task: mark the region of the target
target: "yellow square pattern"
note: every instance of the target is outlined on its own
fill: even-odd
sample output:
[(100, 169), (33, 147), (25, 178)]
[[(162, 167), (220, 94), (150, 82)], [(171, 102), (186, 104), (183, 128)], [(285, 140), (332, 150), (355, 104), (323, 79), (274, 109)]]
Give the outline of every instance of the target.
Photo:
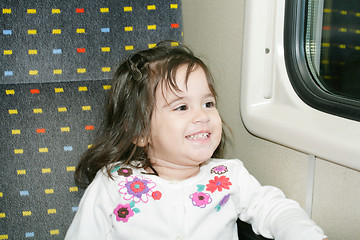
[(10, 9), (4, 8), (3, 10), (2, 8), (2, 13), (5, 14), (11, 14), (12, 12), (12, 10)]
[(42, 173), (51, 173), (51, 169), (49, 168), (43, 168), (42, 171)]
[(39, 152), (42, 153), (47, 153), (48, 152), (48, 148), (39, 148)]
[(55, 230), (50, 230), (50, 234), (53, 235), (59, 235), (59, 230), (57, 229), (53, 229)]
[(110, 72), (111, 70), (111, 68), (109, 67), (103, 67), (102, 70), (102, 72)]
[(29, 55), (34, 55), (38, 54), (38, 51), (35, 49), (32, 49), (28, 50), (28, 52)]
[(15, 90), (11, 89), (7, 90), (6, 91), (6, 95), (14, 95), (15, 94)]
[(31, 29), (29, 30), (28, 31), (28, 35), (36, 35), (37, 34), (37, 30), (35, 29)]
[(131, 26), (126, 26), (128, 27), (124, 27), (124, 29), (126, 32), (133, 31), (133, 27)]
[(11, 50), (4, 50), (3, 53), (4, 51), (4, 55), (12, 55), (13, 51)]
[(24, 150), (23, 152), (23, 149), (14, 149), (14, 153), (17, 154), (23, 154)]
[(38, 75), (38, 70), (30, 70), (29, 73), (29, 75)]
[(59, 93), (64, 92), (64, 89), (62, 88), (56, 88), (54, 89), (55, 93)]
[(14, 135), (21, 134), (21, 133), (20, 129), (15, 129), (13, 130), (12, 131), (13, 136)]
[(52, 9), (52, 14), (60, 14), (61, 12), (61, 10), (59, 9)]
[(52, 34), (57, 35), (61, 34), (61, 29), (53, 29), (52, 32)]
[(85, 33), (85, 29), (83, 28), (79, 28), (75, 31), (80, 34), (81, 34)]
[(45, 194), (53, 194), (54, 193), (54, 189), (45, 189), (44, 192), (45, 190)]
[(36, 12), (36, 9), (27, 9), (27, 14), (36, 14), (37, 10)]

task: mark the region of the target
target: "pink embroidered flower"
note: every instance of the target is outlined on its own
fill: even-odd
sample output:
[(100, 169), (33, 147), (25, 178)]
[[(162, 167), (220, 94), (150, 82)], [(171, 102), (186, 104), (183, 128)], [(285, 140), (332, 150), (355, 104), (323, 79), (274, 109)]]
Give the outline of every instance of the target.
[(120, 204), (114, 209), (113, 213), (116, 215), (116, 219), (117, 221), (128, 222), (129, 218), (133, 216), (134, 216), (134, 211), (131, 209), (130, 204)]
[(192, 202), (194, 206), (197, 206), (201, 208), (207, 207), (205, 206), (213, 201), (212, 200), (209, 194), (201, 192), (196, 192), (190, 195), (190, 199), (192, 199)]
[(160, 191), (156, 191), (152, 193), (152, 196), (154, 200), (160, 200), (162, 196), (162, 193)]
[(119, 192), (124, 195), (123, 198), (128, 201), (132, 200), (137, 203), (141, 201), (147, 204), (149, 197), (153, 196), (152, 195), (152, 189), (156, 187), (156, 184), (149, 179), (146, 178), (142, 176), (128, 176), (125, 181), (121, 181), (119, 184), (120, 187)]
[(117, 170), (118, 175), (122, 176), (127, 177), (131, 175), (132, 175), (133, 171), (131, 168), (121, 168)]
[(220, 193), (223, 189), (229, 189), (229, 185), (230, 187), (232, 184), (226, 176), (220, 176), (222, 177), (214, 176), (216, 177), (212, 180), (209, 180), (209, 184), (205, 185), (207, 186), (206, 190), (212, 192), (210, 193), (214, 193), (217, 189)]
[(220, 175), (226, 173), (228, 171), (227, 167), (223, 165), (218, 165), (220, 166), (216, 166), (211, 169), (211, 173), (214, 173)]

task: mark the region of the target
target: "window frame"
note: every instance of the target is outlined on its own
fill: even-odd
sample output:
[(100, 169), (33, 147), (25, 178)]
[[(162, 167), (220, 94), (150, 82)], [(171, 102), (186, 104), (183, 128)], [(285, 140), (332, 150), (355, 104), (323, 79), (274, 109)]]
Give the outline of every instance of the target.
[(360, 101), (340, 96), (324, 90), (317, 84), (315, 78), (318, 77), (313, 75), (306, 59), (305, 46), (306, 16), (306, 8), (309, 1), (295, 0), (286, 0), (285, 5), (284, 38), (284, 49), (286, 69), (291, 83), (296, 93), (305, 103), (314, 108), (327, 113), (353, 120), (360, 121)]
[[(285, 11), (285, 0), (245, 0), (245, 11), (242, 56), (240, 95), (240, 114), (244, 125), (248, 132), (258, 137), (316, 157), (354, 169), (360, 170), (360, 122), (325, 112), (317, 109), (304, 102), (296, 92), (290, 80), (290, 76), (285, 61), (284, 41), (289, 39), (284, 37)], [(308, 69), (306, 65), (300, 65), (303, 69), (297, 66), (295, 71), (308, 73)], [(293, 51), (299, 52), (301, 48), (296, 44)], [(301, 60), (295, 57), (294, 64)], [(291, 12), (297, 8), (290, 8)]]

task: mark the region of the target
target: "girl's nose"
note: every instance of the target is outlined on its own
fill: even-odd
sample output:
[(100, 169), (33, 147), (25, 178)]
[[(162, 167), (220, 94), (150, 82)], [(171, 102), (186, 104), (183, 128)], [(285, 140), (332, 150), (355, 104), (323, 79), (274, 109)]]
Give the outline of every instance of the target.
[(201, 109), (197, 109), (194, 113), (193, 119), (193, 123), (201, 123), (208, 122), (210, 119), (209, 114), (204, 109), (200, 108)]

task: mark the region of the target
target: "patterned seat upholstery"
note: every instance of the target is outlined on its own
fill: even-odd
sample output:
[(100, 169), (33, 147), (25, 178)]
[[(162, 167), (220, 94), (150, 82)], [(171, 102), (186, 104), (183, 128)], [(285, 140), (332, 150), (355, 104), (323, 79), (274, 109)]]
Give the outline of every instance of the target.
[(0, 1), (0, 20), (2, 27), (0, 37), (2, 52), (0, 59), (0, 118), (0, 239), (63, 239), (74, 215), (83, 192), (74, 185), (73, 175), (79, 156), (91, 145), (94, 134), (100, 127), (104, 100), (109, 88), (109, 80), (118, 63), (135, 51), (153, 47), (157, 42), (167, 39), (182, 41), (181, 1), (177, 0), (169, 1), (165, 0), (93, 1), (61, 1), (57, 0), (41, 1)]

